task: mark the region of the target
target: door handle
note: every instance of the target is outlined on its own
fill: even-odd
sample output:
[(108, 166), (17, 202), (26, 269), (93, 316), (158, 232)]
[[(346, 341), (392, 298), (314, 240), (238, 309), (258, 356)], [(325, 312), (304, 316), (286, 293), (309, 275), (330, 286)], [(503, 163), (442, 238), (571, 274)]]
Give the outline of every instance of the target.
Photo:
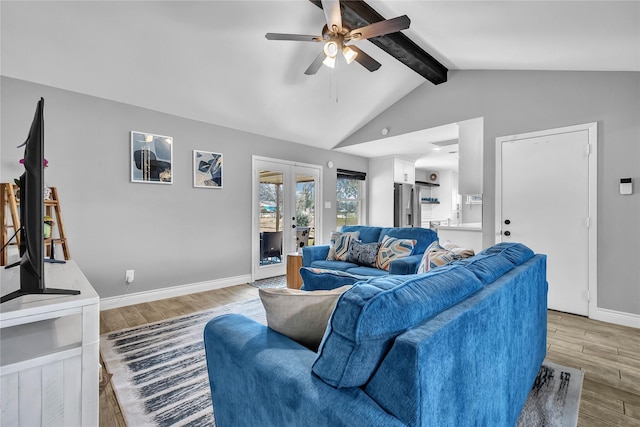
[(511, 232), (510, 234), (510, 231), (504, 231), (503, 235), (504, 234), (506, 236), (510, 236)]

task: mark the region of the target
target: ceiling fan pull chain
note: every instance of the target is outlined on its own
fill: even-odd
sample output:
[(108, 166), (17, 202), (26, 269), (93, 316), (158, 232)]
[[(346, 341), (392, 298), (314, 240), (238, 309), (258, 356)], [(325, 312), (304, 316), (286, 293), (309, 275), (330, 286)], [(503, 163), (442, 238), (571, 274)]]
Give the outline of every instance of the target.
[(337, 74), (336, 67), (330, 70), (331, 74), (330, 81), (330, 98), (334, 98), (334, 94), (335, 96), (335, 102), (337, 103), (339, 102), (338, 89)]
[(335, 100), (336, 104), (338, 103), (339, 99), (339, 87), (338, 85), (337, 74), (335, 70), (333, 70), (333, 75), (335, 91)]

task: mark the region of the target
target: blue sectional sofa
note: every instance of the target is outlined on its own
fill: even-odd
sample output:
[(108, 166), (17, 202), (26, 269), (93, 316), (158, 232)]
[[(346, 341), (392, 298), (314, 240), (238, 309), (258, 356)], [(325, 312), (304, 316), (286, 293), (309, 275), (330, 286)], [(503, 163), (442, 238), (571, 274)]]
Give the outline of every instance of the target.
[(470, 426), (514, 427), (546, 353), (546, 325), (547, 307), (546, 256), (537, 254), (520, 244), (502, 243), (487, 249), (476, 256), (417, 275), (377, 277), (357, 283), (340, 295), (317, 353), (264, 325), (237, 314), (226, 315), (210, 320), (204, 331), (205, 348), (216, 423), (220, 426)]
[(307, 246), (303, 247), (303, 267), (309, 267), (320, 269), (341, 271), (360, 276), (384, 276), (390, 274), (415, 274), (425, 251), (431, 243), (437, 239), (437, 234), (433, 230), (416, 227), (401, 228), (397, 227), (381, 227), (354, 225), (341, 227), (341, 232), (359, 232), (359, 240), (363, 243), (382, 242), (385, 236), (401, 239), (414, 239), (416, 243), (410, 256), (392, 261), (388, 271), (377, 268), (364, 266), (351, 262), (331, 260), (326, 260), (331, 246), (327, 245)]

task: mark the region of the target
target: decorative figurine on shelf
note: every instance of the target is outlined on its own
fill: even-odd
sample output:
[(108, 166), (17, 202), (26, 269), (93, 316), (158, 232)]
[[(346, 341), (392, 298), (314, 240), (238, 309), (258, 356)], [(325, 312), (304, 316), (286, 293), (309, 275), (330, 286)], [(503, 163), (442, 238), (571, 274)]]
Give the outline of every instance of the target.
[(55, 223), (52, 217), (48, 215), (47, 215), (43, 217), (44, 223), (44, 225), (43, 229), (44, 233), (44, 239), (51, 238), (52, 232), (52, 228), (55, 224)]

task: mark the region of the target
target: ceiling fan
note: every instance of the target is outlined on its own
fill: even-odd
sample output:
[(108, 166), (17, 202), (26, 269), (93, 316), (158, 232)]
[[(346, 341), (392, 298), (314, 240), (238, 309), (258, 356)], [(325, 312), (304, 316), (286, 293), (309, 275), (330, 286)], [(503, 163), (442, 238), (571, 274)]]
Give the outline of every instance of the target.
[(380, 68), (381, 64), (352, 43), (358, 41), (394, 33), (409, 28), (411, 21), (406, 15), (373, 23), (353, 30), (343, 25), (339, 0), (321, 0), (327, 24), (323, 28), (321, 36), (293, 34), (268, 33), (264, 36), (269, 40), (275, 40), (323, 42), (325, 47), (306, 70), (304, 74), (311, 75), (316, 73), (323, 64), (334, 69), (337, 57), (340, 51), (349, 65), (354, 60), (372, 72)]

